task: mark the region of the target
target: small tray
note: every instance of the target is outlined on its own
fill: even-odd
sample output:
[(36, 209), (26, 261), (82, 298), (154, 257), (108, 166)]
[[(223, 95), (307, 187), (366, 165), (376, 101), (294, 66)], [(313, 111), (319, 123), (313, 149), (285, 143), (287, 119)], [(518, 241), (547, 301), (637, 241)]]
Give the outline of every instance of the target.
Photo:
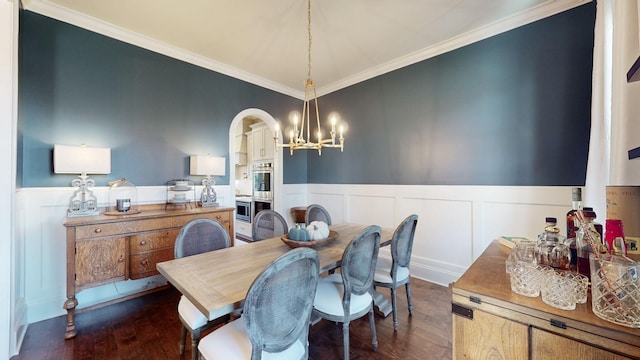
[(304, 247), (313, 247), (321, 245), (337, 239), (338, 235), (339, 235), (336, 231), (330, 230), (329, 236), (327, 238), (316, 240), (308, 241), (304, 241), (290, 240), (287, 235), (282, 235), (281, 240), (291, 248)]

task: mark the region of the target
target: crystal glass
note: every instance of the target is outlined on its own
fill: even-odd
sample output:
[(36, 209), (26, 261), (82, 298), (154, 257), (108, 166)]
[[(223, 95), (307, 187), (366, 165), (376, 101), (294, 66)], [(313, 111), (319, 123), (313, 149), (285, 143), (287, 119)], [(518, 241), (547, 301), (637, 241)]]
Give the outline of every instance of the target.
[(591, 253), (590, 258), (592, 289), (592, 310), (594, 314), (603, 319), (617, 324), (634, 328), (640, 328), (640, 264), (628, 258), (622, 256), (601, 254), (597, 257)]
[(568, 271), (556, 270), (544, 271), (543, 279), (540, 290), (543, 302), (551, 306), (564, 310), (574, 310), (577, 303), (582, 303), (586, 302), (588, 284), (588, 280), (586, 276)]
[(532, 241), (520, 241), (515, 243), (514, 247), (512, 248), (511, 252), (506, 260), (505, 267), (506, 265), (506, 272), (509, 273), (515, 265), (519, 259), (529, 262), (536, 262), (536, 242)]
[(532, 262), (528, 259), (518, 259), (515, 264), (511, 269), (510, 273), (510, 278), (511, 290), (516, 293), (524, 296), (533, 297), (537, 297), (540, 292), (540, 282), (542, 274), (542, 267), (536, 263), (534, 258)]

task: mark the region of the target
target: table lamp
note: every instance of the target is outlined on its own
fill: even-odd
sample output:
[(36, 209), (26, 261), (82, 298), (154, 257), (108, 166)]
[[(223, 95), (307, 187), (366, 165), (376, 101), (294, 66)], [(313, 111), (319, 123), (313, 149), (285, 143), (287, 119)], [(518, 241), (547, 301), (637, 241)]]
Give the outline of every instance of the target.
[(206, 176), (206, 178), (201, 181), (204, 188), (201, 195), (201, 203), (202, 207), (218, 206), (217, 200), (217, 196), (213, 187), (216, 181), (212, 179), (212, 176), (225, 176), (225, 169), (226, 165), (224, 157), (205, 156), (199, 155), (190, 156), (190, 175)]
[(88, 174), (109, 174), (111, 170), (111, 165), (110, 148), (89, 147), (84, 145), (79, 146), (59, 145), (54, 145), (54, 173), (59, 174), (80, 174), (79, 178), (72, 180), (71, 185), (78, 188), (73, 194), (69, 203), (68, 216), (70, 217), (98, 215), (97, 198), (89, 188), (95, 186), (94, 179), (89, 179)]

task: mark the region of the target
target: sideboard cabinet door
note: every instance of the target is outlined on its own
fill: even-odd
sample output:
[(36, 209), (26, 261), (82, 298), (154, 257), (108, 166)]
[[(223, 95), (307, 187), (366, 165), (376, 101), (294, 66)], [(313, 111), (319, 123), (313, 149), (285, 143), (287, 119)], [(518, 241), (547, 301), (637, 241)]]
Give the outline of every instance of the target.
[(76, 287), (81, 289), (85, 285), (91, 284), (93, 287), (97, 284), (104, 284), (125, 279), (126, 271), (126, 237), (114, 237), (109, 238), (82, 240), (76, 242), (76, 246), (75, 267), (76, 271), (75, 278)]
[(557, 360), (572, 360), (576, 359), (585, 360), (621, 360), (630, 358), (623, 356), (580, 342), (536, 328), (532, 328), (532, 360), (552, 359)]
[(528, 326), (480, 311), (474, 310), (472, 320), (458, 315), (453, 314), (453, 359), (469, 359), (482, 360), (486, 359), (499, 360), (528, 360), (529, 352)]

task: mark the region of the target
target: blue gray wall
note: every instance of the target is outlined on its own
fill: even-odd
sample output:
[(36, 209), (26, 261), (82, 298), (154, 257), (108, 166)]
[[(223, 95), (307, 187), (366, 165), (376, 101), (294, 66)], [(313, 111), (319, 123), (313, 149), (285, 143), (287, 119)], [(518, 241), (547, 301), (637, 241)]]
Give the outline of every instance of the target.
[(584, 185), (585, 180), (591, 116), (591, 85), (595, 14), (595, 3), (590, 3), (562, 13), (327, 95), (321, 98), (321, 109), (336, 111), (349, 123), (349, 132), (343, 155), (329, 150), (320, 156), (308, 154), (308, 183), (331, 183), (469, 185), (522, 185), (543, 186)]
[(68, 186), (74, 175), (53, 175), (52, 152), (54, 144), (103, 146), (112, 148), (112, 171), (110, 175), (92, 175), (98, 185), (106, 185), (108, 181), (125, 177), (137, 185), (161, 185), (171, 179), (189, 177), (188, 156), (192, 154), (209, 154), (227, 157), (227, 176), (215, 178), (218, 184), (229, 184), (229, 128), (232, 120), (242, 110), (253, 107), (262, 109), (276, 118), (285, 118), (290, 111), (301, 107), (301, 101), (251, 84), (27, 11), (22, 11), (20, 19), (19, 86), (19, 183), (24, 187), (55, 186)]
[[(344, 153), (328, 148), (319, 158), (316, 152), (284, 154), (284, 183), (440, 184), (447, 185), (583, 185), (585, 180), (590, 121), (592, 52), (595, 7), (592, 3), (321, 97), (321, 114), (336, 110), (349, 125)], [(137, 185), (160, 185), (170, 179), (188, 176), (188, 154), (210, 154), (228, 157), (228, 134), (230, 122), (237, 113), (249, 107), (261, 108), (280, 120), (302, 105), (299, 100), (23, 10), (20, 27), (18, 184), (27, 187), (68, 185), (73, 176), (53, 175), (52, 150), (54, 144), (84, 144), (112, 147), (112, 174), (92, 177), (100, 184), (125, 176)], [(228, 185), (228, 176), (216, 182)]]

